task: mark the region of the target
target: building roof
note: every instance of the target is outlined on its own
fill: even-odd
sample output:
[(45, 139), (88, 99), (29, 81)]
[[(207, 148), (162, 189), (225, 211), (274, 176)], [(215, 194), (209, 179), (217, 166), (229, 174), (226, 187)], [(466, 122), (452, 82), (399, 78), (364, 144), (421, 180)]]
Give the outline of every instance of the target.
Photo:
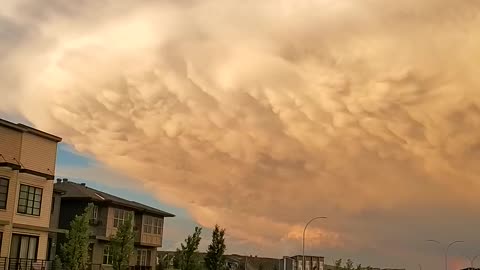
[(86, 186), (86, 184), (80, 184), (72, 182), (65, 179), (59, 183), (59, 179), (55, 185), (55, 189), (61, 190), (66, 193), (62, 195), (62, 199), (84, 199), (95, 202), (102, 202), (109, 203), (133, 209), (137, 211), (144, 212), (161, 216), (166, 217), (174, 217), (175, 215), (137, 202), (121, 198), (117, 196), (94, 189)]
[(49, 140), (57, 142), (61, 142), (62, 138), (59, 137), (31, 127), (25, 125), (20, 123), (16, 124), (3, 119), (0, 119), (0, 125), (12, 129), (22, 132), (29, 133), (42, 137)]

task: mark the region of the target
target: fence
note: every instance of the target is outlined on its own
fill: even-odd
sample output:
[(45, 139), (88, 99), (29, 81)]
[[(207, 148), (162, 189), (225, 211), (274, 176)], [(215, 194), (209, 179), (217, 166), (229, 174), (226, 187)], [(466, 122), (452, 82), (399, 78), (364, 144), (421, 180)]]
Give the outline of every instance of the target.
[[(61, 267), (57, 267), (53, 261), (49, 260), (26, 259), (12, 258), (0, 257), (0, 270), (65, 270)], [(89, 264), (85, 270), (107, 270), (100, 264)]]

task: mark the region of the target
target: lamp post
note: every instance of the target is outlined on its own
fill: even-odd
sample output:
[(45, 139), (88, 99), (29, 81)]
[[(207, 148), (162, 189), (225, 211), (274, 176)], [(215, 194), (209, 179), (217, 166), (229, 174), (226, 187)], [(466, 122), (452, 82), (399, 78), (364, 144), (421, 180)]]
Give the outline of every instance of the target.
[[(465, 241), (458, 240), (450, 243), (449, 244), (446, 248), (445, 253), (445, 270), (448, 270), (448, 252), (451, 246), (452, 246), (457, 243), (461, 243)], [(436, 240), (426, 240), (426, 241), (435, 243), (441, 245), (441, 242), (440, 242)]]
[(313, 218), (306, 224), (304, 229), (303, 231), (302, 248), (302, 270), (306, 270), (305, 267), (305, 236), (306, 230), (309, 224), (315, 220), (320, 219), (326, 219), (327, 217), (322, 216), (318, 216)]

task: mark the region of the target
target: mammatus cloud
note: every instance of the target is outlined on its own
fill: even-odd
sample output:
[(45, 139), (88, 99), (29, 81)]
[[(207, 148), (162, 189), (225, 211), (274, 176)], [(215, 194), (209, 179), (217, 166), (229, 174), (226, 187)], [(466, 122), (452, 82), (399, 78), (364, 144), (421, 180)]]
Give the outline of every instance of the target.
[(15, 111), (36, 125), (62, 136), (79, 151), (91, 154), (108, 166), (135, 179), (158, 197), (188, 209), (200, 225), (209, 226), (219, 223), (227, 227), (232, 237), (263, 248), (267, 254), (297, 253), (304, 222), (313, 216), (326, 215), (329, 219), (311, 226), (308, 248), (327, 254), (358, 256), (371, 264), (418, 265), (410, 258), (420, 258), (418, 253), (432, 254), (435, 250), (421, 241), (426, 237), (462, 237), (479, 241), (473, 228), (480, 223), (478, 208), (480, 144), (480, 102), (478, 68), (475, 60), (480, 57), (480, 5), (473, 1), (426, 0), (393, 2), (380, 0), (256, 1), (85, 1), (80, 4), (59, 0), (43, 3), (32, 1), (12, 1), (0, 9), (0, 53), (5, 56), (0, 63), (0, 92), (8, 102), (2, 110)]

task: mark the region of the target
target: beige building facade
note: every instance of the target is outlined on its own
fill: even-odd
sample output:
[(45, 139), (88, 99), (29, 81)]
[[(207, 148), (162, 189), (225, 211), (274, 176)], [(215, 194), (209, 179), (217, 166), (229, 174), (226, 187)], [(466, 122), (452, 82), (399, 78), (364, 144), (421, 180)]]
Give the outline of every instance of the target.
[(0, 119), (0, 257), (43, 260), (47, 259), (48, 247), (48, 237), (50, 221), (53, 190), (53, 180), (55, 172), (57, 145), (61, 140), (61, 138), (21, 124), (16, 124)]

